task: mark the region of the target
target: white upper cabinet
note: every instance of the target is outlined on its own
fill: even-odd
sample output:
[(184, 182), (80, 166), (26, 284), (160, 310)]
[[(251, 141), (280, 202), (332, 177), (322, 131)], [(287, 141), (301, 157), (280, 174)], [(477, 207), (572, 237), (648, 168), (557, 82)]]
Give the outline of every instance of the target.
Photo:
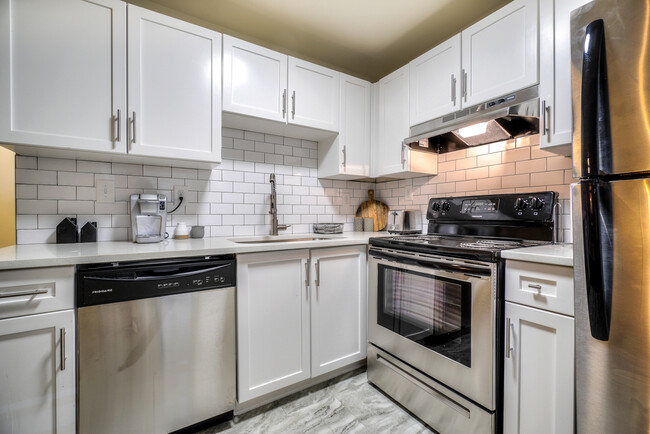
[(511, 92), (536, 84), (538, 80), (538, 0), (515, 0), (462, 32), (463, 106), (468, 107)]
[(116, 153), (125, 153), (126, 147), (126, 4), (118, 0), (97, 0), (92, 2), (79, 0), (1, 0), (0, 6), (0, 141), (7, 143), (38, 145), (79, 150), (87, 150)]
[(318, 146), (319, 161), (318, 166), (318, 178), (351, 179), (370, 176), (370, 141), (371, 97), (372, 85), (367, 81), (341, 73), (340, 78), (340, 134), (333, 139), (321, 141)]
[(400, 172), (406, 169), (405, 164), (405, 148), (402, 143), (409, 135), (409, 75), (408, 64), (383, 78), (378, 83), (377, 128), (377, 137), (375, 157), (376, 164), (375, 175), (380, 176)]
[(540, 0), (539, 8), (540, 14), (540, 65), (544, 66), (540, 70), (540, 147), (544, 149), (567, 155), (571, 153), (573, 125), (570, 50), (570, 15), (571, 11), (589, 2), (591, 0)]
[(410, 97), (410, 127), (455, 111), (460, 108), (461, 51), (461, 35), (460, 33), (410, 62), (409, 67), (410, 83), (409, 87)]
[(437, 154), (425, 152), (415, 152), (402, 143), (409, 135), (409, 64), (381, 79), (376, 85), (376, 103), (374, 121), (373, 152), (374, 164), (371, 176), (378, 177), (405, 178), (426, 174), (437, 174)]
[(221, 158), (221, 34), (135, 6), (129, 5), (128, 40), (129, 154), (218, 162)]
[(288, 59), (285, 55), (224, 34), (223, 41), (223, 110), (276, 121), (286, 121), (287, 107), (286, 95), (287, 91), (287, 69)]
[(295, 58), (289, 57), (288, 85), (291, 104), (289, 122), (294, 124), (331, 131), (339, 131), (339, 87), (340, 73), (336, 71)]
[[(223, 83), (224, 111), (235, 114), (317, 129), (337, 132), (339, 127), (339, 72), (276, 52), (226, 35), (223, 46)], [(277, 134), (283, 131), (263, 123), (251, 122), (247, 123), (228, 117), (229, 124), (235, 127), (244, 128), (249, 126)]]

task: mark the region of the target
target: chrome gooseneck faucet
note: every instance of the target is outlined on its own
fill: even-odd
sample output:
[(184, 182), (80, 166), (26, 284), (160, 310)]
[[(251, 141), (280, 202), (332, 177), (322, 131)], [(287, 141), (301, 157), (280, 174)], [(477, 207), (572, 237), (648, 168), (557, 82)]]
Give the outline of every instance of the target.
[(270, 176), (271, 189), (270, 204), (270, 209), (269, 213), (272, 217), (271, 235), (278, 235), (278, 230), (285, 230), (292, 225), (284, 225), (286, 224), (279, 225), (277, 217), (277, 208), (276, 185), (276, 176), (273, 172)]

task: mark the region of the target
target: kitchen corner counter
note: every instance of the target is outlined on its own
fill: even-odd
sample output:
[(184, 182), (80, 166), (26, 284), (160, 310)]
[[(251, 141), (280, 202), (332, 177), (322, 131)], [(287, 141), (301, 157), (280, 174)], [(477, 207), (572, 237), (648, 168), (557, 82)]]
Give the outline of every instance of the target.
[(348, 232), (334, 235), (308, 234), (294, 234), (293, 236), (317, 237), (321, 236), (329, 238), (319, 240), (265, 243), (249, 243), (243, 244), (232, 241), (233, 238), (249, 238), (247, 237), (220, 237), (182, 240), (168, 239), (160, 243), (138, 244), (128, 241), (63, 244), (18, 245), (0, 248), (0, 270), (6, 270), (71, 265), (91, 263), (111, 262), (212, 255), (232, 254), (318, 248), (368, 244), (368, 239), (372, 237), (387, 236), (387, 232)]
[(506, 250), (501, 253), (502, 258), (530, 262), (573, 267), (573, 244), (548, 244), (532, 247)]

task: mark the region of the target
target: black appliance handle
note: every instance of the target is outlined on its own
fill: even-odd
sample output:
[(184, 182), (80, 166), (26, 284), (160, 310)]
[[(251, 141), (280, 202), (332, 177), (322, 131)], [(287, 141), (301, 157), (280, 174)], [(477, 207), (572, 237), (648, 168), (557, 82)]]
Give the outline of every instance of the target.
[(419, 266), (426, 268), (457, 273), (468, 274), (482, 276), (489, 276), (492, 274), (490, 269), (468, 266), (470, 265), (448, 264), (440, 262), (423, 259), (392, 255), (372, 249), (370, 249), (369, 253), (372, 257), (397, 263), (398, 264), (403, 264)]
[(611, 225), (611, 204), (608, 198), (607, 187), (599, 185), (599, 180), (591, 180), (580, 183), (580, 197), (583, 214), (583, 222), (582, 229), (585, 276), (585, 284), (587, 292), (587, 305), (591, 335), (596, 339), (603, 341), (609, 340), (611, 320), (612, 292), (611, 269), (613, 265), (607, 256), (603, 255), (603, 250), (611, 252), (612, 242), (606, 234), (610, 233), (607, 227)]
[[(160, 273), (149, 276), (138, 276), (135, 272), (133, 276), (114, 277), (92, 276), (83, 276), (83, 279), (90, 280), (108, 282), (142, 281), (160, 280), (181, 277), (187, 277), (217, 270), (230, 266), (232, 264), (223, 264), (218, 266), (207, 268), (203, 268), (187, 272), (178, 273), (178, 267), (171, 274), (167, 273)], [(154, 267), (153, 272), (157, 271)]]
[(582, 177), (596, 176), (605, 173), (611, 173), (611, 154), (610, 111), (608, 93), (608, 82), (604, 23), (602, 19), (598, 19), (587, 25), (586, 29), (582, 69), (581, 110), (581, 141)]

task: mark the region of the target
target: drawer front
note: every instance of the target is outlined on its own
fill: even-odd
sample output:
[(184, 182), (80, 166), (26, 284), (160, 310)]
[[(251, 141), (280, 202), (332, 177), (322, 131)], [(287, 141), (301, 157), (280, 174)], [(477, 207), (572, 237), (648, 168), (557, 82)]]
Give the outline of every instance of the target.
[(74, 267), (68, 266), (66, 267), (53, 267), (4, 271), (0, 272), (0, 319), (26, 315), (70, 309), (74, 308)]
[(506, 266), (505, 286), (506, 290), (506, 300), (524, 305), (570, 316), (574, 316), (574, 302), (573, 267), (568, 267), (520, 261), (508, 260)]

